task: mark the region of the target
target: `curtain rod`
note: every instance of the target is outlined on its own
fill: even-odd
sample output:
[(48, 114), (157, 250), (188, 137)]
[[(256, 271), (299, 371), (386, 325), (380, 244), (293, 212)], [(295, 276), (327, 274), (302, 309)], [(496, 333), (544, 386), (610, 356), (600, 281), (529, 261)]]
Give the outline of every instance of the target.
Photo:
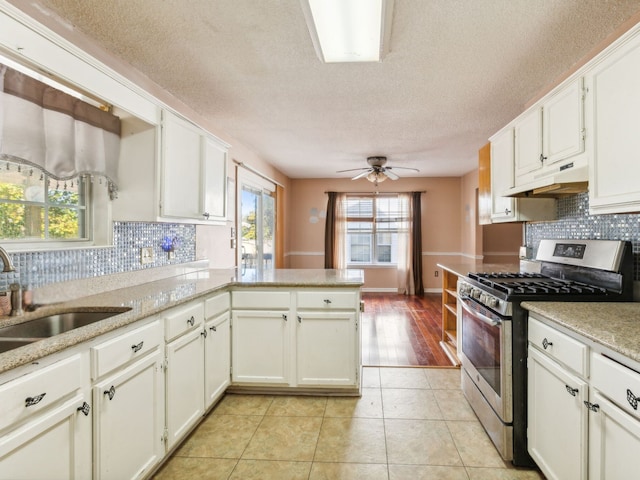
[(238, 161), (236, 159), (232, 159), (233, 162), (237, 165), (248, 170), (249, 171), (270, 182), (271, 182), (275, 184), (283, 188), (285, 187), (280, 183), (257, 170), (245, 164), (244, 162)]
[[(412, 193), (415, 191), (393, 192), (340, 192), (336, 191), (335, 193), (340, 193), (350, 195), (379, 195), (392, 194), (390, 195), (401, 193)], [(421, 191), (417, 191), (415, 192), (424, 193), (428, 193), (426, 192), (428, 191), (425, 190)], [(327, 194), (332, 192), (331, 191), (326, 191), (323, 193)]]

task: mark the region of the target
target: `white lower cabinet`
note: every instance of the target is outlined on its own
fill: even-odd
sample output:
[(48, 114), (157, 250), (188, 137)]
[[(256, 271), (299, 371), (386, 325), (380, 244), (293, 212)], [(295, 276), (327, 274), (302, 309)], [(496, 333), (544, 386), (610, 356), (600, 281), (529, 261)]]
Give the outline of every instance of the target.
[(143, 478), (164, 455), (163, 433), (164, 421), (164, 408), (163, 375), (161, 367), (163, 356), (161, 349), (155, 351), (94, 385), (93, 391), (94, 395), (94, 478), (119, 480)]
[(296, 351), (297, 355), (296, 368), (298, 385), (311, 385), (315, 386), (326, 385), (356, 385), (358, 369), (356, 357), (356, 312), (298, 312), (296, 330)]
[[(623, 358), (596, 344), (587, 347), (587, 341), (576, 334), (565, 334), (540, 321), (530, 314), (529, 319), (528, 378), (528, 450), (546, 477), (552, 479), (627, 480), (640, 470), (640, 411), (640, 380), (639, 365), (632, 360)], [(539, 347), (539, 333), (546, 333), (544, 346)], [(592, 350), (586, 364), (582, 358), (585, 350)], [(580, 366), (581, 372), (576, 371), (569, 365)]]
[(587, 430), (588, 412), (583, 403), (588, 397), (588, 384), (530, 345), (528, 352), (528, 451), (548, 479), (587, 479)]
[(162, 328), (159, 320), (153, 319), (145, 324), (91, 347), (93, 387), (94, 461), (94, 479), (108, 479), (119, 480), (144, 478), (164, 456), (164, 374), (162, 368), (164, 356), (162, 346)]
[(0, 386), (0, 402), (2, 413), (0, 426), (0, 480), (43, 479), (62, 480), (91, 478), (91, 438), (92, 426), (88, 376), (83, 377), (80, 363), (87, 360), (86, 356), (75, 355), (35, 372), (19, 377)]
[(182, 307), (175, 308), (166, 312), (165, 317), (166, 359), (166, 411), (167, 449), (171, 449), (189, 432), (191, 428), (204, 415), (204, 307), (202, 301), (197, 301)]
[(205, 409), (208, 409), (224, 392), (230, 382), (231, 358), (230, 313), (227, 311), (207, 321), (205, 325), (205, 350), (204, 355), (205, 383), (204, 387), (205, 393)]
[(292, 320), (288, 311), (256, 311), (234, 310), (232, 314), (232, 382), (241, 383), (286, 384), (290, 383), (290, 328)]

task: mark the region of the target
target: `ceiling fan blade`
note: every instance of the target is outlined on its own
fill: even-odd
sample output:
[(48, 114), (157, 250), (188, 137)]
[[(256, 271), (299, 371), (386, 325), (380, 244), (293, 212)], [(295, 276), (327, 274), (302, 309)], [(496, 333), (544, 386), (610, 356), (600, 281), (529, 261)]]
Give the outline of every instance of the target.
[(396, 180), (400, 178), (399, 176), (390, 170), (390, 168), (386, 168), (383, 173), (392, 180)]
[(365, 170), (370, 170), (370, 168), (368, 167), (363, 167), (361, 168), (357, 168), (344, 170), (336, 171), (336, 173), (341, 173), (354, 171)]
[(408, 167), (401, 167), (395, 166), (397, 167), (386, 167), (387, 170), (394, 169), (413, 170), (411, 171), (419, 172), (419, 169)]
[(362, 178), (366, 176), (374, 170), (370, 169), (367, 169), (367, 170), (359, 174), (352, 178), (352, 180), (356, 180)]

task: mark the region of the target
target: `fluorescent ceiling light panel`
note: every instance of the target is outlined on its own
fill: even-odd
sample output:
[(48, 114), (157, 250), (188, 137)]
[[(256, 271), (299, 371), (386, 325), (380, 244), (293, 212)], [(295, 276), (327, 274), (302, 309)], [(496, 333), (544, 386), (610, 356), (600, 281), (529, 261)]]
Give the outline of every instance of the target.
[(388, 38), (390, 31), (392, 0), (301, 0), (307, 18), (307, 22), (315, 48), (321, 60), (327, 63), (346, 62), (377, 62), (381, 60), (385, 42)]

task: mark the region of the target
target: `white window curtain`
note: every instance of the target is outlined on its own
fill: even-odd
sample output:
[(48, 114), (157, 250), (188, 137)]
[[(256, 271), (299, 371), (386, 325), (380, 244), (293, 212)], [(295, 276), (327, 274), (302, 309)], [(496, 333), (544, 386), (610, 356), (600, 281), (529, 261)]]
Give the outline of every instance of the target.
[(112, 199), (117, 193), (117, 172), (120, 144), (120, 118), (4, 65), (0, 65), (0, 158), (33, 166), (42, 170), (57, 180), (67, 180), (83, 175), (104, 177), (107, 181)]

